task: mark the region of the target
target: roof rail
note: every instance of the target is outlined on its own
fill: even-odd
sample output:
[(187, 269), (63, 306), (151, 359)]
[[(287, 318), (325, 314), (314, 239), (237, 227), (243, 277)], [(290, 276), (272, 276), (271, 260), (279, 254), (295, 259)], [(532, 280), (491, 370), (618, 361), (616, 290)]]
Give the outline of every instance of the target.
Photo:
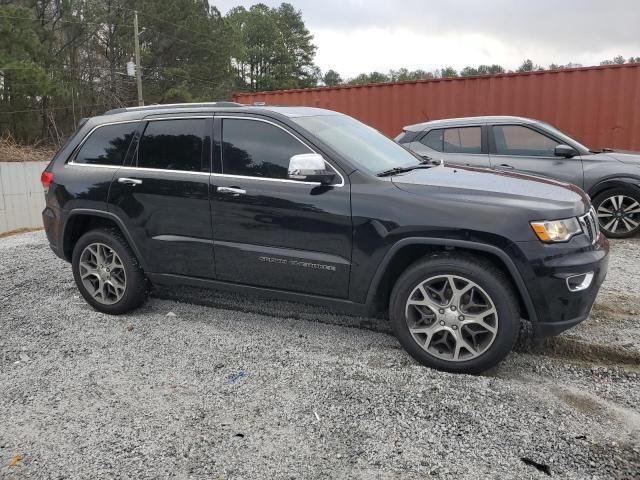
[(187, 103), (161, 104), (156, 104), (144, 106), (130, 107), (125, 107), (108, 110), (104, 115), (114, 114), (128, 112), (146, 110), (157, 110), (169, 108), (199, 108), (222, 107), (242, 107), (247, 105), (234, 102), (221, 101), (219, 102), (209, 102)]

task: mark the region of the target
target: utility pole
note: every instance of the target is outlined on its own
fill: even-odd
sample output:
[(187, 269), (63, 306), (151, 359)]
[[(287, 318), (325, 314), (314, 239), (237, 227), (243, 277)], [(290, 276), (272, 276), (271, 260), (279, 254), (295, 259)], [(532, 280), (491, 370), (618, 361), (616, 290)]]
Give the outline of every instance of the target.
[(134, 35), (135, 55), (136, 69), (135, 69), (137, 85), (138, 105), (140, 106), (144, 106), (144, 103), (142, 93), (141, 68), (140, 53), (139, 37), (138, 26), (138, 18), (137, 11), (134, 11)]

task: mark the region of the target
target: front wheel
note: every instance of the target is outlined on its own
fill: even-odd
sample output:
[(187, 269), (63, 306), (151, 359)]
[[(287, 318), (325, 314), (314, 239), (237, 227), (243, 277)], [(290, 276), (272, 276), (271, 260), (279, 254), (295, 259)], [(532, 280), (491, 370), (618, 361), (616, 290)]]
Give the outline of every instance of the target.
[(601, 231), (608, 237), (613, 238), (629, 238), (640, 232), (640, 193), (631, 187), (622, 187), (605, 191), (594, 198), (593, 203), (598, 219)]
[(446, 371), (462, 373), (479, 373), (496, 365), (510, 352), (515, 344), (519, 330), (520, 317), (517, 298), (509, 280), (502, 271), (483, 259), (468, 255), (441, 254), (418, 262), (408, 268), (397, 281), (392, 292), (390, 302), (390, 317), (395, 335), (411, 356), (424, 365)]

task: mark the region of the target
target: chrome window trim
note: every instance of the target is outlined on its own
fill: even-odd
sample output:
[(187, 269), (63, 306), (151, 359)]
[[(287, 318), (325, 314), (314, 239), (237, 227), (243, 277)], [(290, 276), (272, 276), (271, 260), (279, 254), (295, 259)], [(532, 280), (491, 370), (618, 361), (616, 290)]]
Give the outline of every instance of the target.
[(139, 167), (112, 165), (85, 164), (81, 164), (70, 162), (66, 164), (70, 166), (83, 167), (103, 168), (120, 169), (134, 171), (138, 171), (145, 172), (145, 171), (161, 173), (165, 172), (176, 174), (205, 175), (209, 176), (211, 174), (208, 172), (202, 172), (181, 170), (169, 169), (160, 169)]
[[(280, 125), (270, 120), (248, 116), (226, 115), (216, 115), (215, 118), (228, 119), (234, 119), (256, 121), (270, 124), (282, 130), (306, 147), (311, 153), (319, 154), (318, 152), (292, 132)], [(215, 176), (226, 176), (232, 178), (241, 178), (283, 182), (288, 183), (297, 183), (313, 185), (322, 185), (318, 182), (308, 182), (286, 179), (270, 178), (250, 176), (211, 173)], [(343, 187), (345, 184), (345, 180), (341, 173), (323, 156), (325, 163), (340, 177), (340, 183), (326, 185), (332, 187)], [(222, 165), (224, 169), (224, 159), (222, 159)]]
[[(287, 179), (270, 178), (251, 176), (236, 175), (220, 173), (200, 172), (181, 170), (163, 169), (159, 169), (144, 167), (117, 165), (108, 165), (84, 163), (77, 163), (72, 160), (65, 164), (71, 166), (118, 169), (125, 169), (133, 171), (145, 171), (161, 173), (168, 172), (173, 174), (178, 173), (182, 173), (194, 175), (208, 175), (216, 177), (231, 178), (298, 184), (320, 186), (321, 182), (309, 182)], [(157, 121), (176, 119), (204, 119), (213, 118), (213, 115), (206, 115), (168, 116), (150, 118), (146, 117), (141, 119), (110, 122), (97, 125), (88, 132), (78, 146), (76, 152), (80, 152), (79, 151), (92, 133), (99, 128), (111, 125)], [(224, 118), (256, 121), (270, 124), (284, 131), (306, 147), (313, 153), (318, 153), (303, 140), (296, 135), (280, 125), (269, 120), (253, 117), (225, 115), (217, 116), (216, 114), (215, 118)], [(340, 177), (340, 183), (332, 184), (326, 186), (335, 187), (342, 187), (346, 184), (343, 176), (325, 157), (325, 162)]]
[[(252, 180), (265, 181), (276, 182), (289, 183), (318, 186), (323, 185), (319, 182), (311, 182), (295, 180), (287, 179), (281, 179), (265, 177), (248, 176), (229, 174), (224, 174), (212, 173), (211, 176), (213, 177), (232, 178)], [(326, 185), (331, 187), (336, 186), (343, 186), (343, 184), (337, 185)]]

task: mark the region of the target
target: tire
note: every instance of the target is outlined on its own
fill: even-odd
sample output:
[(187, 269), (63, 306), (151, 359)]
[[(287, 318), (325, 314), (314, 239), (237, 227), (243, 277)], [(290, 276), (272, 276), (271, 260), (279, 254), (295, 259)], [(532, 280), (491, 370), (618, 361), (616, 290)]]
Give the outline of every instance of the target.
[[(476, 374), (491, 368), (504, 359), (513, 348), (518, 337), (520, 322), (519, 304), (511, 282), (503, 272), (488, 261), (472, 255), (442, 253), (419, 261), (410, 266), (398, 279), (391, 293), (389, 315), (394, 333), (405, 350), (416, 360), (423, 365), (448, 372)], [(449, 286), (452, 280), (458, 293), (470, 287), (460, 298), (460, 302), (446, 303), (446, 298), (454, 290)], [(451, 347), (453, 341), (461, 347), (457, 349)], [(425, 298), (422, 292), (427, 293), (432, 298)], [(482, 324), (473, 322), (481, 318)], [(459, 342), (455, 338), (463, 338)]]
[[(148, 295), (148, 282), (144, 273), (127, 242), (117, 229), (98, 229), (87, 232), (77, 241), (72, 253), (72, 267), (74, 279), (80, 292), (87, 302), (95, 309), (101, 312), (116, 315), (130, 311), (144, 303)], [(113, 251), (115, 255), (108, 254)]]
[(640, 233), (640, 192), (632, 187), (618, 187), (603, 192), (596, 196), (592, 202), (598, 218), (601, 232), (610, 238), (628, 238)]

